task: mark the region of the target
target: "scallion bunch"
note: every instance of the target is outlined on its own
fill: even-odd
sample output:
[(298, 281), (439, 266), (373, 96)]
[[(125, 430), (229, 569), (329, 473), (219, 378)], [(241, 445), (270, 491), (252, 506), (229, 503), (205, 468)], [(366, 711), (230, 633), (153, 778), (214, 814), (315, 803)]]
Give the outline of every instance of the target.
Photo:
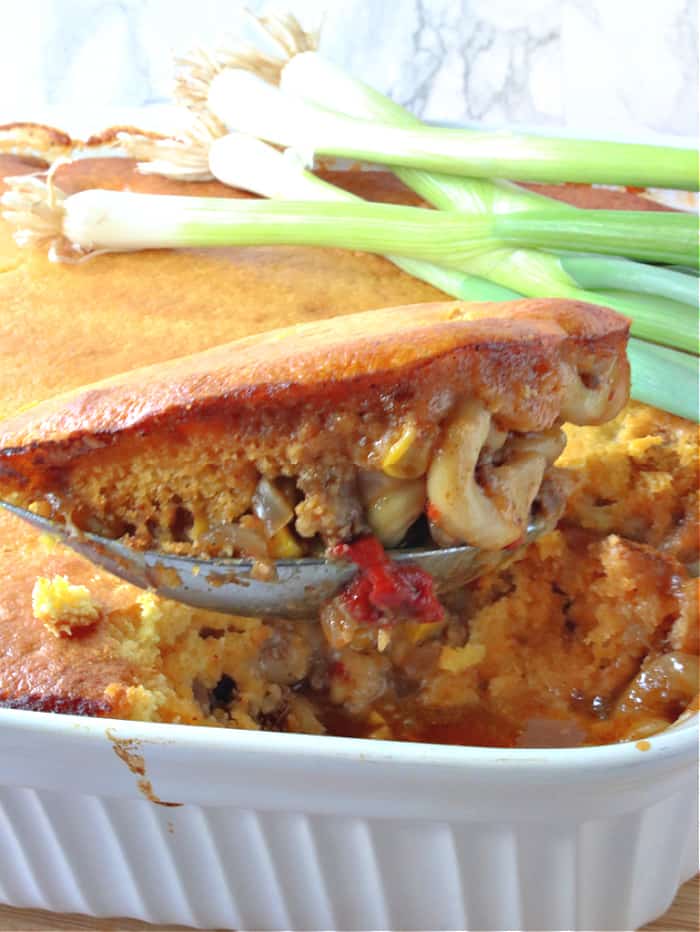
[[(17, 179), (3, 198), (6, 215), (17, 225), (21, 242), (49, 241), (54, 257), (78, 259), (100, 251), (187, 246), (291, 244), (341, 247), (384, 254), (403, 269), (454, 296), (472, 300), (502, 300), (523, 295), (573, 298), (609, 306), (631, 317), (632, 397), (697, 420), (698, 284), (698, 224), (696, 215), (670, 212), (579, 210), (518, 186), (512, 181), (575, 181), (698, 189), (698, 158), (693, 150), (426, 127), (406, 110), (323, 59), (292, 16), (259, 20), (280, 54), (266, 56), (249, 46), (213, 54), (199, 52), (181, 64), (179, 98), (199, 113), (189, 136), (173, 140), (127, 139), (145, 169), (192, 180), (212, 177), (271, 199), (267, 202), (87, 191), (68, 197), (54, 196), (49, 210), (35, 180)], [(360, 159), (389, 167), (436, 210), (365, 202), (320, 179), (304, 168), (314, 153)], [(283, 153), (259, 140), (295, 149)]]

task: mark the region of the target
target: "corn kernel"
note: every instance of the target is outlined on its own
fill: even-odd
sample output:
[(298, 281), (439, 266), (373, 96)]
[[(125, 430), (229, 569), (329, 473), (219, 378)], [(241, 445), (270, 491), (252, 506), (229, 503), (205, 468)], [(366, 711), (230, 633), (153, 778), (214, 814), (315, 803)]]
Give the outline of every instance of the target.
[(482, 644), (472, 644), (468, 643), (462, 647), (451, 647), (447, 646), (443, 647), (440, 655), (439, 664), (440, 669), (452, 673), (460, 673), (471, 667), (476, 665), (482, 661), (486, 653), (486, 647)]
[(209, 522), (205, 514), (201, 512), (195, 512), (193, 516), (193, 523), (191, 533), (193, 540), (197, 540), (199, 539), (210, 530)]
[(27, 510), (38, 516), (50, 519), (52, 511), (51, 505), (46, 501), (37, 500), (30, 503)]
[(268, 543), (270, 555), (275, 559), (296, 559), (303, 556), (303, 549), (293, 534), (288, 527), (283, 527), (269, 539)]
[(408, 423), (404, 428), (400, 436), (389, 448), (382, 461), (382, 469), (390, 475), (392, 475), (390, 469), (404, 458), (406, 454), (415, 440), (417, 433), (415, 423)]
[(544, 560), (549, 558), (556, 559), (564, 555), (565, 543), (562, 533), (558, 529), (544, 535), (536, 541), (536, 545), (540, 558)]
[(377, 648), (380, 653), (384, 651), (389, 644), (391, 639), (390, 633), (383, 628), (380, 628), (377, 633)]
[(408, 422), (404, 427), (399, 437), (389, 448), (381, 460), (381, 468), (384, 473), (395, 478), (417, 478), (425, 474), (427, 468), (430, 450), (429, 446), (420, 440), (415, 422)]
[(664, 445), (664, 438), (661, 436), (648, 436), (631, 439), (628, 444), (629, 454), (633, 459), (642, 458), (646, 455), (650, 448)]
[(380, 726), (386, 724), (386, 719), (379, 713), (375, 709), (368, 714), (367, 720), (368, 724), (374, 727)]
[(49, 554), (56, 550), (60, 543), (60, 539), (55, 535), (47, 533), (41, 533), (38, 538), (40, 546), (41, 546), (45, 553)]

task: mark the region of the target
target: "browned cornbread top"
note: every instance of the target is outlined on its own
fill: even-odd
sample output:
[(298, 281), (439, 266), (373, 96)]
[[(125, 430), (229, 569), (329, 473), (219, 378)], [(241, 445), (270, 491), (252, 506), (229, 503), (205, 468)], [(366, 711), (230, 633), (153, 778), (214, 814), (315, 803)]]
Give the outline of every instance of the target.
[[(370, 395), (412, 395), (418, 383), (440, 386), (480, 398), (507, 429), (540, 430), (550, 427), (560, 416), (563, 395), (570, 380), (578, 378), (578, 369), (589, 373), (592, 362), (616, 361), (626, 374), (624, 352), (629, 322), (610, 310), (575, 302), (537, 299), (499, 304), (448, 302), (375, 311), (276, 330), (217, 347), (192, 356), (133, 371), (47, 401), (0, 424), (0, 475), (27, 456), (34, 466), (60, 465), (110, 436), (133, 428), (149, 431), (167, 421), (190, 421), (213, 414), (246, 416), (261, 407), (287, 408), (304, 403), (358, 405)], [(626, 390), (618, 393), (608, 416), (614, 416), (627, 398)]]

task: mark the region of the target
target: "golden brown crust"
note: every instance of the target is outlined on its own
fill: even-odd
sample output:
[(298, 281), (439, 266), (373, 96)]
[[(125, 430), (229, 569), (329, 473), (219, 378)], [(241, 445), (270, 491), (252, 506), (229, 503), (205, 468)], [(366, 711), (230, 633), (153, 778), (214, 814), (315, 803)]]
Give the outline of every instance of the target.
[(588, 356), (623, 359), (629, 325), (626, 319), (607, 309), (570, 301), (535, 299), (500, 304), (449, 302), (378, 310), (259, 334), (188, 357), (128, 373), (48, 401), (0, 424), (0, 471), (14, 469), (17, 458), (30, 451), (33, 463), (60, 464), (114, 435), (133, 429), (149, 432), (164, 422), (188, 422), (213, 415), (238, 417), (266, 407), (288, 408), (309, 402), (359, 404), (369, 395), (409, 393), (416, 381), (440, 379), (436, 367), (444, 372), (446, 387), (480, 398), (508, 429), (543, 430), (560, 417), (563, 392), (578, 368), (587, 366)]
[[(283, 248), (249, 248), (107, 256), (79, 268), (52, 265), (40, 250), (21, 250), (12, 239), (8, 226), (0, 219), (0, 414), (6, 415), (51, 396), (134, 367), (151, 364), (288, 323), (365, 310), (377, 300), (387, 304), (440, 300), (441, 292), (400, 272), (385, 259), (338, 250)], [(33, 529), (0, 512), (0, 703), (15, 707), (89, 714), (115, 714), (103, 692), (110, 683), (130, 684), (135, 676), (127, 662), (113, 660), (100, 630), (79, 641), (54, 638), (32, 615), (31, 595), (36, 576), (62, 574), (93, 589), (94, 568), (62, 547), (47, 557)], [(92, 186), (234, 197), (243, 195), (217, 183), (185, 184), (136, 173), (133, 160), (87, 158), (59, 167), (58, 183), (69, 192)], [(0, 152), (0, 178), (48, 167), (32, 156)], [(396, 186), (361, 172), (348, 179), (368, 195), (393, 194)], [(123, 589), (115, 579), (98, 573), (103, 588), (95, 595), (113, 601)]]
[(96, 133), (90, 135), (85, 142), (79, 144), (87, 148), (96, 148), (104, 146), (119, 146), (119, 134), (124, 133), (142, 136), (156, 140), (166, 138), (162, 133), (141, 129), (129, 124), (122, 124), (110, 127)]
[(73, 137), (66, 132), (55, 127), (34, 122), (15, 122), (0, 125), (0, 152), (8, 152), (18, 155), (34, 155), (51, 162), (58, 158), (69, 158), (80, 151), (110, 147), (119, 147), (119, 133), (136, 134), (154, 139), (163, 139), (163, 134), (148, 130), (140, 129), (128, 124), (113, 126), (92, 134), (84, 141)]
[(8, 153), (19, 155), (37, 156), (48, 161), (71, 155), (76, 145), (75, 141), (66, 133), (53, 127), (42, 124), (29, 122), (15, 122), (0, 125), (0, 153)]

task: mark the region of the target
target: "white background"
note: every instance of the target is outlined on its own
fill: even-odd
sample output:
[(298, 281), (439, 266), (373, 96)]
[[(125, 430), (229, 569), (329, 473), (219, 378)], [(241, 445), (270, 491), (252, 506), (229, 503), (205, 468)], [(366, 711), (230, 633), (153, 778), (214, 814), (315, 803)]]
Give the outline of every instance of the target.
[[(330, 56), (427, 118), (482, 122), (493, 125), (520, 123), (567, 127), (578, 132), (644, 137), (652, 133), (696, 134), (698, 129), (697, 0), (289, 0), (288, 4), (307, 24), (314, 24), (325, 9), (322, 49)], [(94, 130), (120, 119), (133, 108), (165, 102), (170, 94), (172, 52), (184, 52), (197, 41), (212, 44), (240, 30), (240, 0), (0, 0), (0, 122), (28, 119), (43, 120), (74, 128), (76, 120)], [(248, 0), (251, 9), (271, 8), (262, 0)]]

